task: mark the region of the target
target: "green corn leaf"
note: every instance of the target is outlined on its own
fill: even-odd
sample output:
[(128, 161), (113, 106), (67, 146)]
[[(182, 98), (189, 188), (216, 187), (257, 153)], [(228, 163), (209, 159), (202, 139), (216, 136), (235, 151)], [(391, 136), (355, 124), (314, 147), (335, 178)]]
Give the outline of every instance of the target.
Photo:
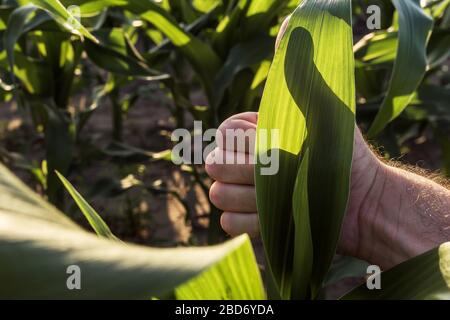
[(441, 1), (435, 1), (431, 6), (431, 15), (434, 17), (432, 18), (438, 19), (442, 18), (446, 11), (450, 6), (450, 0), (443, 0)]
[(47, 11), (58, 23), (68, 30), (73, 33), (87, 38), (97, 43), (97, 40), (70, 12), (66, 10), (59, 0), (28, 0), (33, 4), (42, 9)]
[(390, 32), (380, 31), (368, 35), (362, 38), (354, 47), (356, 69), (355, 71), (357, 92), (367, 99), (381, 96), (385, 89), (383, 85), (385, 81), (386, 73), (386, 69), (391, 69), (396, 55), (398, 44), (398, 32), (394, 31)]
[(217, 267), (212, 268), (208, 271), (207, 276), (201, 276), (194, 279), (176, 289), (175, 292), (177, 299), (186, 300), (225, 299), (225, 300), (236, 299), (241, 299), (260, 300), (265, 299), (265, 293), (262, 284), (258, 267), (254, 260), (254, 256), (250, 241), (246, 241), (242, 246), (242, 250), (237, 250), (232, 254), (224, 258)]
[(26, 91), (32, 95), (47, 96), (51, 95), (53, 90), (54, 80), (52, 76), (48, 74), (49, 65), (46, 61), (34, 59), (25, 55), (16, 49), (14, 53), (14, 74), (21, 82)]
[(98, 213), (89, 204), (66, 178), (58, 172), (56, 170), (56, 173), (66, 189), (70, 194), (88, 221), (91, 226), (94, 230), (99, 236), (113, 240), (119, 240), (114, 235)]
[(450, 241), (443, 244), (439, 247), (400, 264), (385, 272), (380, 274), (381, 286), (381, 290), (369, 290), (365, 284), (345, 295), (342, 299), (349, 300), (430, 300), (450, 300)]
[(247, 110), (254, 110), (255, 101), (260, 98), (262, 89), (261, 88), (264, 84), (267, 78), (268, 73), (270, 69), (271, 61), (269, 60), (264, 60), (260, 65), (256, 71), (252, 82), (244, 100), (243, 105)]
[(268, 30), (269, 26), (272, 21), (282, 9), (286, 7), (290, 0), (259, 0), (257, 1), (251, 1), (246, 12), (244, 20), (242, 23), (241, 35), (243, 39), (249, 39), (257, 34)]
[(192, 2), (195, 9), (201, 12), (205, 13), (209, 11), (213, 8), (220, 4), (224, 1), (220, 0), (193, 0)]
[(55, 106), (53, 101), (46, 99), (44, 101), (40, 100), (31, 107), (39, 110), (44, 115), (45, 119), (44, 125), (45, 131), (45, 146), (48, 171), (47, 180), (47, 194), (50, 202), (60, 207), (63, 205), (62, 200), (63, 189), (55, 172), (58, 171), (65, 175), (67, 174), (71, 165), (73, 156), (75, 139), (74, 124), (70, 118), (63, 112)]
[[(163, 249), (151, 248), (121, 243), (98, 237), (83, 230), (56, 209), (44, 201), (30, 190), (0, 163), (0, 259), (2, 263), (0, 270), (0, 299), (147, 299), (164, 295), (175, 289), (180, 298), (191, 299), (264, 299), (265, 297), (255, 258), (248, 236), (244, 235), (219, 246), (201, 248)], [(67, 268), (74, 265), (81, 269), (81, 290), (69, 290), (66, 285), (68, 280)]]
[(113, 73), (130, 76), (156, 76), (159, 74), (157, 71), (153, 70), (136, 54), (136, 50), (128, 40), (122, 28), (114, 28), (110, 29), (102, 29), (94, 32), (95, 36), (99, 39), (99, 43), (95, 43), (90, 41), (86, 41), (85, 48), (90, 59), (99, 67)]
[[(79, 230), (80, 228), (65, 215), (61, 213), (51, 205), (43, 200), (42, 198), (33, 192), (8, 170), (4, 165), (0, 163), (0, 210), (2, 218), (7, 215), (15, 217), (22, 220), (26, 220), (44, 224), (52, 224), (68, 230)], [(2, 237), (5, 236), (3, 230), (4, 224), (1, 225), (2, 231)]]
[(445, 29), (435, 28), (431, 36), (429, 43), (427, 53), (428, 51), (428, 62), (430, 69), (441, 66), (450, 56), (450, 28)]
[(377, 115), (368, 132), (368, 137), (373, 137), (379, 133), (386, 125), (400, 115), (411, 101), (414, 93), (422, 80), (427, 68), (427, 62), (426, 49), (430, 31), (433, 25), (433, 21), (421, 8), (419, 0), (392, 0), (395, 6), (399, 15), (399, 36), (397, 54), (387, 94)]
[(293, 272), (292, 281), (291, 297), (294, 299), (305, 299), (310, 297), (310, 279), (312, 274), (313, 262), (313, 247), (311, 229), (311, 225), (309, 215), (308, 192), (308, 178), (309, 156), (309, 150), (306, 150), (300, 165), (294, 187), (292, 204), (294, 227), (295, 232), (294, 241), (293, 270), (299, 270), (299, 272)]
[[(104, 5), (116, 6), (120, 7), (137, 15), (142, 19), (152, 24), (164, 34), (186, 58), (191, 64), (198, 74), (201, 79), (210, 99), (212, 99), (212, 86), (213, 80), (220, 67), (221, 63), (220, 59), (212, 48), (180, 27), (175, 19), (163, 8), (151, 0), (107, 0)], [(52, 0), (47, 5), (46, 1), (38, 0), (29, 0), (38, 5), (38, 4), (45, 8), (54, 8), (49, 12), (56, 13), (56, 17), (66, 16), (67, 12), (58, 0)], [(100, 9), (101, 1), (77, 0), (74, 4), (70, 1), (65, 1), (65, 3), (78, 5), (86, 11), (95, 11)], [(95, 42), (98, 40), (89, 33), (89, 38)], [(83, 27), (81, 27), (82, 33), (89, 32)], [(63, 8), (66, 13), (63, 14)], [(63, 18), (63, 22), (67, 20)]]
[(70, 6), (78, 6), (80, 10), (81, 16), (91, 16), (99, 13), (105, 9), (105, 8), (119, 6), (123, 6), (127, 4), (128, 0), (60, 0), (61, 4), (62, 4), (67, 8)]
[(191, 2), (192, 1), (180, 0), (169, 0), (170, 4), (173, 11), (174, 7), (181, 13), (182, 21), (189, 24), (193, 23), (193, 22), (199, 18), (200, 14), (200, 13), (196, 11)]
[(16, 9), (14, 7), (10, 6), (2, 5), (4, 6), (0, 6), (0, 31), (2, 31), (6, 30), (7, 25), (10, 14)]
[[(348, 198), (350, 169), (353, 149), (355, 102), (354, 61), (352, 46), (351, 0), (330, 1), (319, 1), (305, 0), (293, 13), (285, 35), (276, 54), (269, 74), (260, 109), (257, 136), (257, 164), (255, 169), (258, 211), (260, 215), (261, 233), (269, 263), (269, 267), (282, 298), (289, 298), (298, 294), (291, 294), (293, 288), (292, 281), (301, 277), (296, 273), (304, 270), (294, 270), (293, 265), (313, 257), (311, 277), (308, 284), (311, 289), (311, 297), (317, 296), (334, 255)], [(294, 221), (302, 218), (299, 212), (308, 206), (311, 231), (312, 247), (305, 244), (297, 244), (293, 239), (307, 236), (299, 234), (308, 224)], [(262, 156), (269, 150), (273, 153), (279, 152), (279, 169), (276, 175), (265, 175), (261, 169), (267, 169)], [(306, 186), (295, 186), (295, 181), (307, 181), (308, 186), (302, 195), (292, 195)], [(279, 139), (271, 138), (271, 133), (263, 130), (279, 130)], [(308, 160), (304, 160), (306, 147), (309, 149)], [(293, 218), (292, 198), (295, 202), (294, 207), (296, 214)], [(309, 204), (304, 204), (306, 192)], [(298, 174), (300, 163), (304, 164)]]
[(220, 59), (214, 51), (208, 45), (184, 30), (178, 25), (175, 19), (171, 16), (162, 8), (150, 0), (128, 0), (128, 4), (124, 7), (131, 12), (138, 15), (143, 19), (151, 23), (169, 38), (175, 46), (186, 58), (191, 64), (198, 74), (201, 79), (210, 99), (212, 99), (212, 85), (214, 78), (220, 67), (221, 63)]
[(357, 67), (368, 65), (372, 67), (376, 65), (394, 61), (396, 55), (398, 44), (398, 32), (384, 32), (384, 31), (368, 35), (360, 40), (354, 47), (355, 56)]
[(235, 5), (221, 20), (216, 28), (213, 40), (213, 44), (216, 49), (222, 56), (226, 55), (228, 47), (232, 46), (232, 41), (237, 29), (239, 28), (239, 24), (240, 20), (249, 4), (249, 0), (238, 0)]
[(217, 108), (222, 101), (226, 91), (231, 85), (237, 74), (243, 70), (259, 64), (265, 59), (268, 58), (273, 51), (274, 43), (274, 39), (268, 36), (263, 35), (247, 42), (238, 44), (232, 48), (226, 62), (217, 75), (214, 84), (214, 104)]
[(14, 54), (15, 46), (20, 37), (24, 33), (28, 23), (38, 8), (33, 5), (28, 5), (26, 6), (20, 7), (13, 11), (10, 15), (8, 21), (6, 30), (4, 36), (4, 46), (6, 49), (9, 64), (11, 72), (14, 68)]

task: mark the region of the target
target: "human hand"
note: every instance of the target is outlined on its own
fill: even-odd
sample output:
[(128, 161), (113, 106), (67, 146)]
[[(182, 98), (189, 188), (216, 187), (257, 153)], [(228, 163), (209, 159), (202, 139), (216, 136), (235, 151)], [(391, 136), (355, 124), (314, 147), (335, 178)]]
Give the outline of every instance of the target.
[[(338, 247), (339, 252), (365, 260), (386, 269), (450, 240), (449, 220), (450, 216), (450, 191), (443, 183), (439, 183), (415, 173), (415, 168), (401, 168), (383, 163), (372, 151), (364, 139), (358, 127), (355, 127), (354, 145), (349, 200)], [(218, 147), (208, 156), (206, 168), (207, 173), (216, 181), (210, 189), (210, 198), (213, 204), (224, 211), (221, 218), (222, 228), (232, 236), (247, 233), (251, 236), (259, 236), (259, 227), (254, 180), (254, 166), (250, 164), (254, 149), (254, 144), (247, 144), (240, 150), (234, 143), (226, 145), (226, 130), (248, 130), (255, 136), (258, 114), (250, 112), (236, 115), (226, 120), (219, 128), (225, 141), (218, 141)], [(215, 155), (231, 157), (235, 159), (245, 160), (245, 164), (215, 164), (210, 161)], [(277, 47), (287, 27), (288, 18), (281, 27), (277, 42)]]
[[(259, 234), (259, 227), (256, 204), (256, 193), (254, 185), (254, 169), (249, 160), (253, 157), (254, 145), (247, 146), (246, 150), (236, 150), (235, 145), (227, 150), (225, 143), (218, 141), (219, 145), (205, 162), (210, 163), (214, 156), (221, 156), (234, 157), (246, 160), (244, 164), (206, 164), (206, 171), (215, 181), (210, 190), (211, 202), (224, 212), (221, 218), (222, 228), (231, 235), (238, 235), (245, 232), (254, 237)], [(355, 139), (354, 160), (352, 174), (352, 191), (350, 195), (349, 211), (345, 221), (349, 227), (356, 223), (358, 216), (357, 212), (362, 204), (365, 191), (369, 188), (381, 163), (373, 153), (363, 139), (359, 129), (355, 129)], [(257, 121), (257, 113), (250, 112), (236, 115), (226, 120), (218, 129), (225, 138), (227, 129), (236, 130), (252, 130), (255, 136)], [(342, 242), (351, 247), (356, 241), (354, 235), (358, 233), (355, 229), (346, 236), (345, 227)], [(289, 18), (287, 18), (282, 25), (276, 43), (277, 49), (288, 25)]]
[[(256, 130), (258, 114), (253, 112), (248, 112), (233, 116), (222, 123), (218, 130), (225, 139), (217, 141), (219, 146), (208, 156), (205, 168), (210, 177), (215, 180), (210, 190), (210, 199), (215, 206), (224, 211), (221, 218), (221, 224), (223, 229), (232, 236), (246, 233), (254, 237), (259, 235), (259, 226), (256, 202), (256, 193), (254, 179), (254, 168), (251, 161), (254, 151), (254, 144), (246, 144), (244, 149), (239, 150), (236, 143), (226, 143), (227, 135), (227, 130), (242, 130), (250, 132), (253, 137), (248, 140), (253, 143)], [(373, 153), (365, 142), (359, 130), (356, 128), (352, 172), (350, 199), (347, 214), (344, 220), (344, 225), (340, 245), (341, 252), (353, 253), (358, 250), (357, 245), (359, 241), (359, 214), (365, 203), (378, 195), (376, 188), (372, 185), (382, 164)], [(230, 159), (245, 159), (245, 164), (226, 163), (222, 164), (214, 163), (213, 158), (226, 157)]]

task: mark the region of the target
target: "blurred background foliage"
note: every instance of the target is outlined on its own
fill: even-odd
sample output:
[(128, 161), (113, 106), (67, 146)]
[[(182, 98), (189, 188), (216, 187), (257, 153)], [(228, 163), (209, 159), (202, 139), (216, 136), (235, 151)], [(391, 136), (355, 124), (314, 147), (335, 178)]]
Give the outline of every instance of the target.
[[(275, 39), (282, 22), (301, 1), (287, 0), (46, 0), (2, 0), (0, 4), (0, 130), (0, 158), (12, 169), (59, 208), (82, 221), (80, 214), (64, 192), (55, 170), (71, 180), (79, 191), (101, 212), (115, 234), (131, 241), (164, 246), (215, 243), (225, 239), (218, 225), (219, 212), (208, 201), (209, 180), (200, 166), (176, 166), (170, 161), (171, 133), (176, 128), (193, 129), (193, 120), (203, 120), (203, 129), (215, 128), (226, 118), (242, 111), (257, 111), (274, 51)], [(414, 58), (396, 63), (396, 53), (402, 49), (415, 28), (402, 22), (401, 4), (388, 0), (355, 0), (353, 5), (358, 124), (366, 133), (390, 99), (405, 98), (404, 111), (382, 123), (370, 138), (387, 159), (399, 159), (450, 175), (450, 13), (448, 0), (422, 2), (424, 12), (433, 18), (434, 24), (423, 23), (427, 37), (415, 44), (418, 52), (424, 51), (424, 71), (414, 73)], [(367, 7), (374, 4), (381, 8), (381, 30), (367, 30)], [(396, 86), (408, 92), (395, 91)], [(76, 19), (79, 12), (81, 26)]]

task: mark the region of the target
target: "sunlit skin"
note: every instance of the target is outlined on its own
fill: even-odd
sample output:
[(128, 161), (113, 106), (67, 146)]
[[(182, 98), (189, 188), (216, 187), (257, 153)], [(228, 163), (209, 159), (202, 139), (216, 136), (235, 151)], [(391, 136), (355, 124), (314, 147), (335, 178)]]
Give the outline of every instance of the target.
[[(364, 139), (359, 129), (355, 129), (355, 135), (350, 196), (339, 245), (339, 252), (362, 259), (386, 269), (431, 249), (446, 241), (450, 241), (450, 190), (440, 184), (415, 173), (381, 161), (372, 151)], [(256, 193), (254, 183), (254, 169), (252, 164), (207, 164), (206, 171), (215, 181), (210, 190), (210, 198), (213, 204), (224, 211), (221, 218), (222, 228), (232, 236), (246, 233), (256, 238), (259, 234), (259, 225), (256, 204)], [(226, 129), (256, 130), (258, 113), (249, 112), (236, 115), (226, 120), (219, 128), (226, 140)], [(237, 150), (232, 146), (227, 146), (224, 142), (218, 141), (218, 146), (213, 152), (215, 156), (230, 152), (236, 157), (244, 157), (249, 161), (254, 149), (254, 145), (248, 145), (245, 150)], [(287, 19), (282, 27), (277, 40), (278, 44), (286, 29)]]

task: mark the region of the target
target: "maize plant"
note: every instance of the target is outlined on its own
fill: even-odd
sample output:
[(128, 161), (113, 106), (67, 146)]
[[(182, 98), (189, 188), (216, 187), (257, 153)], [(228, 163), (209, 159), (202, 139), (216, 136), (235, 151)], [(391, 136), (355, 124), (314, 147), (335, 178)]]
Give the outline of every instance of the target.
[[(4, 2), (0, 9), (0, 30), (4, 39), (0, 49), (0, 98), (6, 101), (16, 98), (30, 111), (37, 129), (44, 133), (46, 145), (46, 187), (49, 200), (57, 204), (64, 185), (99, 237), (85, 231), (57, 209), (36, 195), (0, 164), (0, 298), (15, 298), (240, 299), (318, 299), (329, 275), (348, 200), (355, 120), (365, 125), (370, 137), (383, 144), (392, 136), (413, 136), (425, 126), (430, 127), (441, 143), (445, 156), (450, 154), (445, 128), (448, 123), (448, 76), (444, 72), (450, 51), (450, 22), (449, 1), (375, 1), (392, 14), (382, 19), (383, 29), (364, 35), (353, 45), (353, 19), (368, 1), (333, 0), (278, 1), (274, 0), (200, 1), (100, 0), (20, 0)], [(78, 133), (105, 96), (109, 96), (113, 103), (114, 140), (120, 140), (123, 112), (137, 97), (120, 98), (122, 86), (133, 81), (159, 81), (174, 100), (174, 114), (183, 126), (185, 111), (215, 127), (223, 118), (238, 111), (251, 110), (260, 103), (257, 135), (263, 130), (279, 129), (280, 141), (271, 141), (263, 148), (257, 144), (256, 187), (262, 239), (266, 256), (267, 294), (247, 235), (241, 236), (220, 245), (200, 248), (158, 249), (122, 243), (111, 231), (101, 217), (64, 177), (69, 171)], [(383, 291), (370, 291), (362, 286), (345, 295), (342, 299), (450, 299), (450, 243), (444, 243), (440, 247), (405, 262), (383, 273)], [(79, 70), (88, 70), (92, 64), (98, 68), (93, 77), (96, 88), (91, 107), (75, 114), (67, 112), (69, 101), (78, 86), (84, 86)], [(274, 176), (260, 176), (260, 155), (276, 151), (280, 156), (280, 171)], [(85, 274), (81, 292), (66, 290), (64, 269), (77, 264)], [(274, 53), (273, 46), (282, 18), (295, 7), (278, 51)], [(200, 84), (208, 106), (199, 106), (190, 101), (189, 91)], [(403, 143), (391, 140), (388, 155), (396, 156)], [(180, 58), (191, 67), (193, 81), (185, 79)], [(68, 9), (69, 5), (76, 5), (80, 11), (81, 22)]]
[[(279, 141), (269, 140), (267, 145), (258, 146), (257, 157), (270, 152), (278, 152), (280, 159), (280, 172), (273, 176), (261, 175), (262, 161), (258, 161), (255, 172), (256, 179), (258, 210), (260, 215), (261, 231), (271, 276), (280, 297), (297, 299), (316, 298), (320, 292), (334, 256), (348, 199), (354, 136), (356, 96), (354, 72), (355, 65), (352, 41), (351, 1), (303, 1), (293, 14), (270, 70), (259, 114), (257, 140), (261, 138), (258, 132), (276, 129), (281, 133)], [(420, 7), (418, 1), (393, 1), (399, 13), (397, 52), (390, 82), (386, 95), (368, 134), (375, 134), (401, 113), (411, 99), (426, 70), (427, 62), (426, 47), (433, 20)], [(413, 294), (406, 289), (392, 292), (398, 298), (407, 293), (417, 298), (439, 293), (421, 289)], [(439, 273), (447, 273), (444, 261), (436, 277), (440, 283), (439, 290), (449, 291)]]
[[(55, 169), (67, 176), (72, 165), (79, 134), (94, 112), (109, 98), (112, 105), (113, 141), (122, 143), (124, 114), (136, 101), (145, 89), (145, 82), (158, 80), (174, 103), (173, 113), (178, 127), (185, 127), (186, 112), (204, 122), (207, 127), (217, 126), (219, 121), (239, 110), (252, 109), (256, 107), (272, 56), (275, 36), (283, 16), (293, 8), (293, 1), (214, 1), (208, 2), (164, 1), (158, 5), (152, 1), (86, 1), (9, 1), (1, 8), (5, 50), (2, 57), (2, 82), (6, 99), (10, 99), (13, 92), (23, 108), (31, 113), (36, 129), (45, 135), (46, 155), (44, 163), (28, 165), (46, 190), (49, 200), (60, 208), (64, 208), (62, 191), (54, 173)], [(74, 95), (84, 94), (90, 86), (95, 86), (90, 103), (86, 109), (68, 112)], [(199, 84), (202, 89), (205, 106), (190, 102), (189, 92)], [(138, 81), (143, 89), (126, 95), (121, 94), (121, 88)], [(193, 83), (182, 76), (186, 64), (192, 68), (195, 79)], [(70, 5), (78, 10), (77, 17), (68, 9)], [(213, 230), (211, 238), (217, 238), (217, 230)], [(217, 229), (218, 222), (212, 222), (212, 226)], [(218, 216), (213, 210), (212, 217)]]
[[(150, 69), (139, 57), (133, 44), (122, 29), (102, 29), (98, 21), (102, 19), (102, 15), (98, 14), (90, 18), (93, 28), (89, 31), (58, 2), (38, 2), (22, 1), (20, 7), (6, 6), (1, 9), (6, 13), (4, 21), (4, 58), (2, 68), (10, 71), (9, 80), (3, 80), (3, 84), (9, 82), (10, 91), (14, 91), (23, 107), (29, 110), (36, 128), (45, 135), (46, 154), (45, 171), (49, 173), (43, 183), (50, 201), (62, 208), (62, 190), (53, 171), (57, 170), (66, 174), (71, 164), (78, 132), (98, 105), (100, 99), (106, 95), (115, 93), (119, 84), (123, 85), (129, 77), (144, 77), (149, 80), (159, 73)], [(111, 73), (94, 95), (91, 106), (75, 114), (69, 113), (68, 106), (74, 87), (84, 79), (78, 76), (83, 53), (88, 53), (91, 61), (108, 70)], [(115, 106), (114, 119), (114, 137), (120, 140), (120, 113), (121, 103), (117, 94), (114, 97)], [(71, 32), (75, 32), (80, 35), (75, 37)], [(83, 41), (80, 36), (90, 40)]]

